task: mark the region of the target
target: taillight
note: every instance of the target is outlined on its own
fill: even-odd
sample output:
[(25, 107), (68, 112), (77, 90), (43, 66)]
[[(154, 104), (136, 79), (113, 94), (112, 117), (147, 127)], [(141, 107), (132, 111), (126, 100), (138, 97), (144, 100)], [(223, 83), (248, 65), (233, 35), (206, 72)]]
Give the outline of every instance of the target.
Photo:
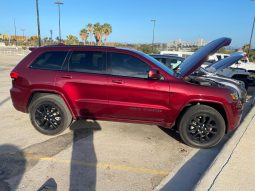
[(10, 75), (10, 77), (14, 80), (18, 78), (18, 73), (16, 72), (11, 72)]

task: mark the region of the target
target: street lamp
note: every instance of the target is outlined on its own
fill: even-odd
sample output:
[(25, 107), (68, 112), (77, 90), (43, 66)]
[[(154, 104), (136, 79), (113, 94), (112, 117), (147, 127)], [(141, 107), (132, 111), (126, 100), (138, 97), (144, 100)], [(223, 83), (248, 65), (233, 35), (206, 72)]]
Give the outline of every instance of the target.
[(153, 19), (150, 21), (153, 22), (153, 34), (152, 41), (152, 45), (154, 45), (154, 39), (155, 25), (156, 21), (157, 20)]
[[(249, 55), (251, 47), (252, 40), (254, 28), (255, 20), (255, 16), (254, 16), (252, 28), (250, 39), (249, 44), (248, 53), (247, 54), (249, 58)], [(253, 2), (255, 1), (255, 0), (249, 0)]]
[(249, 44), (248, 53), (247, 54), (249, 58), (249, 55), (251, 47), (252, 40), (254, 28), (255, 21), (255, 17), (254, 16), (253, 22), (251, 34)]
[(23, 40), (26, 41), (24, 33), (25, 31), (25, 29), (21, 29), (23, 36)]
[(24, 33), (25, 29), (21, 29), (23, 36), (24, 39)]
[(14, 18), (14, 26), (15, 38), (14, 40), (17, 47), (16, 33), (16, 23)]
[(61, 28), (60, 23), (61, 25), (60, 20), (60, 5), (63, 5), (64, 3), (60, 1), (56, 1), (58, 2), (53, 2), (58, 5), (59, 17), (59, 42), (61, 42)]
[(36, 7), (37, 19), (37, 23), (38, 37), (38, 45), (40, 48), (41, 44), (41, 41), (40, 28), (39, 13), (38, 4), (38, 0), (36, 0)]

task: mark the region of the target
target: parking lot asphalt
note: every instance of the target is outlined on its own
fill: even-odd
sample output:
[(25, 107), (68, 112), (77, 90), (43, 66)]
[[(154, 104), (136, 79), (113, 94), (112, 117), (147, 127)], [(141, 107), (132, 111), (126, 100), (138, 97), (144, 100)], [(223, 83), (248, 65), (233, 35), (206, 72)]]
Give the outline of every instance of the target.
[(9, 76), (10, 71), (18, 62), (23, 57), (19, 56), (8, 56), (0, 55), (0, 114), (1, 118), (0, 127), (0, 190), (6, 189), (17, 190), (37, 190), (52, 177), (57, 184), (58, 190), (153, 190), (169, 172), (182, 162), (192, 149), (180, 142), (174, 132), (170, 131), (165, 131), (154, 125), (147, 125), (124, 123), (97, 121), (78, 121), (73, 124), (70, 129), (57, 136), (46, 136), (39, 133), (30, 125), (29, 115), (16, 111), (13, 107), (10, 99), (9, 90), (11, 86), (11, 80)]
[(140, 190), (154, 190), (167, 175), (178, 171), (177, 167), (181, 168), (187, 157), (200, 150), (188, 147), (178, 140), (179, 138), (174, 131), (161, 129), (154, 125), (147, 125), (124, 123), (97, 121), (78, 121), (73, 124), (70, 129), (57, 136), (46, 136), (39, 133), (31, 126), (28, 114), (16, 111), (13, 107), (10, 98), (9, 91), (11, 84), (9, 73), (22, 57), (20, 56), (12, 56), (0, 55), (0, 114), (1, 118), (0, 127), (0, 190), (36, 190), (49, 180), (49, 182), (56, 182), (58, 190)]

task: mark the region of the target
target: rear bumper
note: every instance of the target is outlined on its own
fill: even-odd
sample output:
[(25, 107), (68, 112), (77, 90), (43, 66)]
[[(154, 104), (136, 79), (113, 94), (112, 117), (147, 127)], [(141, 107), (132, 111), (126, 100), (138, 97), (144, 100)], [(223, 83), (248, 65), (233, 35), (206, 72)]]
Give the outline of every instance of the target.
[(26, 90), (21, 89), (17, 88), (13, 88), (15, 87), (11, 88), (10, 93), (13, 105), (16, 110), (26, 113), (28, 112), (27, 109), (27, 105), (29, 97), (28, 97), (26, 92), (29, 92)]

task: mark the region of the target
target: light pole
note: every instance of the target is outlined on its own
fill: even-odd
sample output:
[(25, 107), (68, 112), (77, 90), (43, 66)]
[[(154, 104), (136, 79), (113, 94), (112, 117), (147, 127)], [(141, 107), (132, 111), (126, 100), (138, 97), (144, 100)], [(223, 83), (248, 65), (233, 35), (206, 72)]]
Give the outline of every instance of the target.
[(50, 30), (50, 38), (52, 41), (52, 38), (53, 30)]
[(38, 0), (36, 0), (36, 8), (37, 18), (37, 22), (38, 36), (38, 46), (40, 47), (41, 46), (41, 42), (40, 27), (39, 13), (38, 4)]
[(23, 36), (23, 40), (26, 41), (24, 33), (25, 31), (25, 29), (21, 29)]
[(24, 33), (25, 29), (21, 29), (23, 36), (24, 39)]
[(60, 1), (56, 1), (58, 2), (53, 2), (58, 5), (59, 17), (59, 42), (61, 42), (61, 27), (60, 14), (60, 5), (63, 5), (64, 3)]
[(14, 40), (17, 47), (16, 33), (16, 23), (14, 18), (14, 26), (15, 38), (14, 36), (15, 39)]
[[(254, 28), (255, 20), (255, 16), (254, 16), (252, 28), (251, 34), (250, 38), (248, 51), (247, 55), (249, 58), (249, 55), (251, 47), (252, 40)], [(255, 0), (249, 0), (253, 2), (255, 1)]]
[(251, 34), (249, 44), (248, 53), (247, 54), (249, 58), (249, 55), (251, 47), (252, 40), (254, 28), (255, 21), (255, 17), (254, 16), (253, 22)]
[(152, 47), (154, 44), (154, 39), (155, 25), (156, 21), (157, 20), (153, 19), (150, 21), (153, 22), (153, 32), (152, 43)]

